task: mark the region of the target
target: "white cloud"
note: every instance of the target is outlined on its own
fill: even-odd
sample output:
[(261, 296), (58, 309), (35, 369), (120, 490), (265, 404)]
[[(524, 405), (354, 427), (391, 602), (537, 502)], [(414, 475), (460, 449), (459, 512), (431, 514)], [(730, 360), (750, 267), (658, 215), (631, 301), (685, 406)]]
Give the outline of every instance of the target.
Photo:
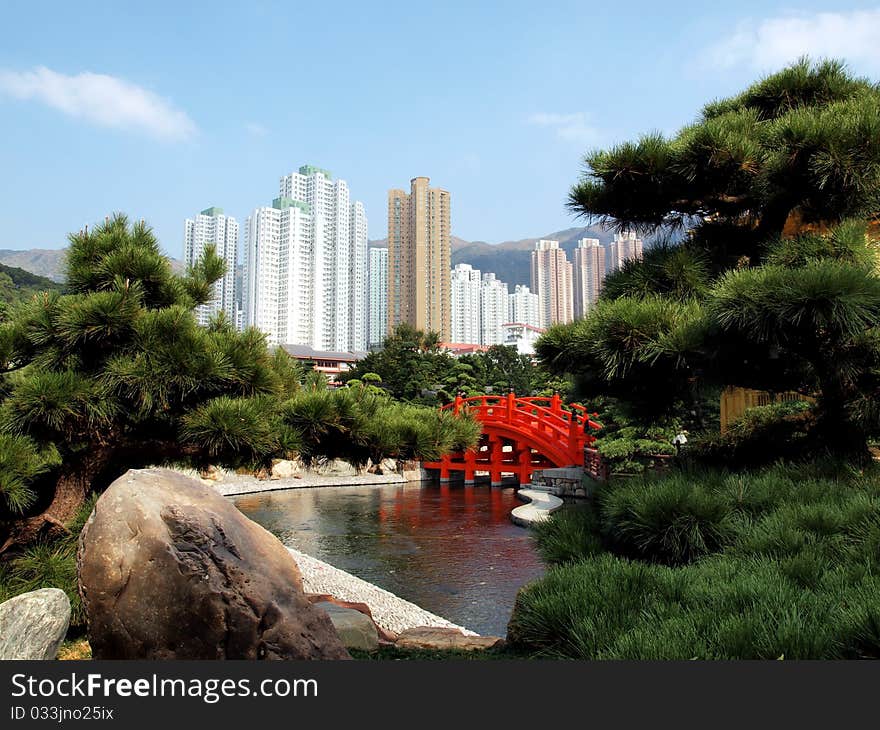
[(264, 137), (269, 134), (269, 130), (263, 125), (259, 123), (255, 122), (246, 122), (245, 127), (246, 131), (253, 136), (260, 137)]
[(529, 124), (554, 129), (558, 138), (582, 144), (593, 144), (598, 142), (602, 136), (600, 131), (589, 123), (589, 116), (583, 112), (563, 114), (542, 112), (531, 115), (527, 120)]
[(745, 66), (753, 70), (766, 71), (776, 70), (807, 54), (813, 59), (824, 58), (837, 58), (845, 60), (851, 67), (864, 71), (880, 71), (880, 8), (871, 10), (857, 10), (846, 12), (792, 13), (757, 21), (749, 20), (738, 24), (730, 36), (717, 42), (707, 50), (707, 58), (713, 66), (723, 68)]
[(154, 93), (118, 77), (87, 72), (74, 75), (65, 75), (44, 67), (38, 67), (29, 71), (19, 72), (0, 69), (0, 93), (20, 99), (39, 101), (72, 117), (83, 119), (102, 126), (143, 132), (158, 138), (172, 140), (185, 140), (195, 135), (197, 127), (188, 115)]

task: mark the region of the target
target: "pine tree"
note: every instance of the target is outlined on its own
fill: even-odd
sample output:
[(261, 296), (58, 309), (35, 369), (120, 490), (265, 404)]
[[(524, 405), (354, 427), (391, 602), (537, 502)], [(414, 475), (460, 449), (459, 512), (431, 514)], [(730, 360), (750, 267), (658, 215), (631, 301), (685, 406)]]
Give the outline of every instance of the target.
[[(280, 450), (283, 431), (273, 427), (273, 400), (286, 397), (297, 387), (297, 373), (268, 351), (263, 336), (253, 329), (238, 333), (221, 317), (208, 328), (198, 327), (191, 310), (211, 299), (213, 283), (224, 273), (224, 263), (209, 246), (202, 259), (183, 276), (175, 275), (149, 227), (117, 214), (98, 227), (69, 236), (65, 291), (41, 293), (15, 311), (0, 328), (0, 364), (3, 370), (3, 400), (0, 406), (0, 547), (30, 540), (46, 530), (61, 529), (94, 486), (105, 484), (128, 468), (170, 460), (201, 462), (221, 458), (229, 462), (257, 462)], [(197, 429), (194, 418), (209, 408), (214, 432)]]
[(670, 138), (655, 134), (586, 156), (587, 172), (570, 193), (569, 206), (573, 211), (614, 228), (662, 234), (668, 239), (608, 278), (600, 303), (584, 321), (551, 329), (537, 345), (542, 362), (559, 372), (576, 373), (585, 392), (612, 394), (648, 418), (679, 408), (698, 413), (702, 387), (726, 385), (797, 391), (817, 397), (818, 432), (830, 449), (863, 451), (867, 436), (880, 429), (874, 397), (880, 393), (880, 332), (880, 290), (872, 232), (880, 207), (880, 89), (868, 80), (851, 76), (841, 62), (803, 60), (760, 81), (737, 96), (707, 104), (697, 121)]

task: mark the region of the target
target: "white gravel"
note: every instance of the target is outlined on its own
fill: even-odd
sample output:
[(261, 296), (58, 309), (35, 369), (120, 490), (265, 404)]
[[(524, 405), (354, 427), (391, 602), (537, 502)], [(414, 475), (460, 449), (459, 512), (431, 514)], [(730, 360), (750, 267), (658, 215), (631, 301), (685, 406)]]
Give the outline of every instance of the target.
[(467, 635), (479, 635), (474, 632), (427, 611), (393, 594), (370, 583), (292, 548), (288, 549), (299, 566), (303, 577), (304, 590), (309, 593), (328, 593), (341, 600), (367, 603), (377, 624), (383, 628), (398, 633), (406, 629), (423, 626), (446, 627), (460, 629)]
[(369, 485), (402, 484), (408, 481), (398, 474), (379, 475), (368, 473), (354, 476), (342, 475), (320, 475), (305, 471), (301, 476), (279, 479), (267, 479), (261, 480), (251, 476), (226, 473), (221, 481), (202, 481), (213, 487), (223, 496), (233, 496), (272, 491), (314, 487), (356, 486)]

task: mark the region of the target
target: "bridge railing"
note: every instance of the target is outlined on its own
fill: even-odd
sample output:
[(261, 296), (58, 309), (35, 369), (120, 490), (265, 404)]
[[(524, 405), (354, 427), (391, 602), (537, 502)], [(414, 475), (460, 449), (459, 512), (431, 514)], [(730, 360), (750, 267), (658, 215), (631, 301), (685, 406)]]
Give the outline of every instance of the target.
[(539, 433), (545, 437), (565, 444), (570, 453), (574, 454), (595, 441), (595, 437), (591, 432), (602, 428), (601, 424), (591, 418), (591, 414), (580, 404), (564, 405), (558, 394), (551, 397), (517, 397), (512, 393), (505, 395), (484, 395), (465, 398), (460, 396), (442, 408), (457, 414), (464, 411), (472, 412), (478, 420), (485, 423), (507, 424), (528, 433)]

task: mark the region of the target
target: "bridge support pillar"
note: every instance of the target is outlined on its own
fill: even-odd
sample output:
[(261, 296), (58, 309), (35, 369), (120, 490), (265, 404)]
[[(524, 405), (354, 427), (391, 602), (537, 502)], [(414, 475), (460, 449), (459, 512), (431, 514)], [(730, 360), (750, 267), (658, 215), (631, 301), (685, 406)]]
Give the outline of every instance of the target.
[(470, 448), (465, 454), (464, 461), (465, 461), (464, 480), (465, 485), (469, 486), (473, 485), (475, 481), (476, 459), (476, 452)]
[(532, 468), (531, 459), (531, 450), (528, 445), (524, 444), (520, 446), (518, 459), (519, 467), (518, 469), (519, 483), (521, 487), (530, 485)]
[(450, 470), (449, 465), (450, 459), (448, 455), (446, 455), (441, 459), (440, 474), (440, 483), (448, 483), (450, 480)]
[(498, 487), (502, 486), (501, 464), (503, 459), (503, 445), (501, 439), (491, 435), (489, 439), (490, 465), (490, 471), (491, 487)]

